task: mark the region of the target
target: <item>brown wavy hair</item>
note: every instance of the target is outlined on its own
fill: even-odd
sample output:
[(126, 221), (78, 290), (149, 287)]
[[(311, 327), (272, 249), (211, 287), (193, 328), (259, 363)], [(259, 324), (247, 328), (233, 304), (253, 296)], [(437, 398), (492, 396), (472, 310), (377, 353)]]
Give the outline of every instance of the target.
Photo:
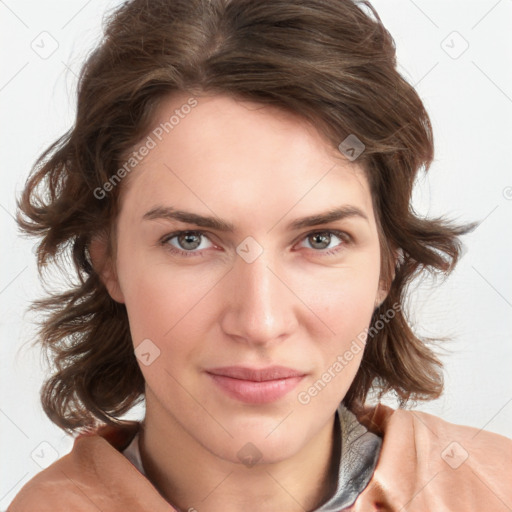
[[(192, 95), (223, 94), (279, 107), (311, 122), (334, 148), (351, 133), (366, 145), (357, 161), (365, 171), (371, 187), (382, 249), (382, 276), (390, 285), (388, 297), (374, 312), (361, 366), (343, 402), (354, 411), (363, 405), (370, 391), (395, 392), (402, 408), (411, 400), (437, 399), (443, 389), (442, 365), (429, 340), (414, 335), (402, 308), (409, 282), (424, 271), (446, 275), (454, 268), (460, 253), (459, 235), (468, 232), (473, 226), (456, 226), (448, 220), (419, 218), (411, 207), (411, 193), (419, 170), (427, 171), (433, 159), (433, 136), (429, 117), (415, 89), (397, 72), (394, 42), (369, 1), (338, 0), (128, 0), (105, 18), (103, 39), (89, 55), (79, 75), (76, 119), (71, 129), (51, 145), (37, 160), (18, 201), (17, 221), (24, 234), (41, 237), (36, 250), (39, 274), (52, 262), (70, 276), (59, 260), (70, 258), (75, 279), (66, 291), (54, 291), (32, 303), (31, 309), (43, 312), (38, 339), (54, 370), (41, 389), (42, 406), (50, 419), (68, 432), (90, 430), (102, 424), (121, 424), (121, 417), (144, 398), (144, 380), (134, 354), (125, 305), (112, 300), (90, 259), (89, 246), (94, 237), (104, 236), (108, 241), (108, 256), (115, 254), (115, 229), (122, 183), (100, 199), (96, 193), (117, 171), (138, 142), (149, 132), (159, 104), (173, 92), (186, 91)], [(395, 304), (395, 316), (377, 330), (374, 325)]]

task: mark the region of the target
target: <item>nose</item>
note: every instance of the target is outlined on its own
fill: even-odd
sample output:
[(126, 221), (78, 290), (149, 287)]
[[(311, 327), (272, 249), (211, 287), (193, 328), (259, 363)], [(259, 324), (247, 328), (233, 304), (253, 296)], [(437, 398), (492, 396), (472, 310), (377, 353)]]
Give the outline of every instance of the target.
[(221, 327), (226, 334), (237, 341), (255, 345), (265, 345), (284, 340), (295, 330), (298, 324), (297, 317), (297, 311), (300, 301), (287, 286), (285, 277), (277, 265), (265, 251), (252, 263), (245, 262), (243, 258), (237, 256), (233, 268), (226, 277), (224, 296), (226, 301), (221, 322)]

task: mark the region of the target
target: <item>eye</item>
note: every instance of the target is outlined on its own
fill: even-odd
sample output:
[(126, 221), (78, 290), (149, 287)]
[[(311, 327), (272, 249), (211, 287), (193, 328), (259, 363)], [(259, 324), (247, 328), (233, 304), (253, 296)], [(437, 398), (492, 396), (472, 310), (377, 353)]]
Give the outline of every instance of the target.
[(317, 252), (320, 252), (328, 255), (333, 254), (342, 249), (345, 244), (351, 242), (351, 237), (347, 233), (339, 231), (318, 231), (310, 233), (303, 239), (303, 243), (305, 242), (309, 244), (309, 248), (313, 249)]
[[(165, 236), (159, 242), (165, 249), (174, 254), (181, 256), (203, 256), (206, 249), (214, 248), (215, 246), (204, 232), (200, 231), (187, 230), (172, 233)], [(308, 233), (302, 240), (302, 244), (307, 243), (306, 247), (322, 255), (331, 255), (336, 253), (343, 249), (345, 245), (352, 241), (351, 236), (345, 232), (335, 230), (333, 231), (319, 231)]]
[[(164, 246), (172, 253), (180, 254), (185, 256), (202, 255), (202, 250), (214, 247), (204, 233), (199, 231), (182, 231), (174, 233), (165, 236), (160, 242)], [(205, 242), (209, 241), (210, 245)]]

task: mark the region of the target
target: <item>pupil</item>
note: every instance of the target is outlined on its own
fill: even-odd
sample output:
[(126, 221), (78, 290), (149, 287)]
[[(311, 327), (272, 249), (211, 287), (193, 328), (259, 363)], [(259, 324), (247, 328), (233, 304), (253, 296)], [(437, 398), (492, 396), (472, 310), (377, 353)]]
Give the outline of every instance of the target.
[[(312, 242), (313, 247), (318, 248), (324, 248), (328, 246), (330, 242), (330, 235), (326, 233), (318, 233), (313, 235), (313, 244)], [(322, 247), (316, 247), (317, 243), (318, 244)]]
[(187, 233), (185, 234), (184, 234), (179, 237), (179, 241), (183, 248), (188, 249), (194, 249), (196, 248), (200, 245), (199, 236), (193, 233)]

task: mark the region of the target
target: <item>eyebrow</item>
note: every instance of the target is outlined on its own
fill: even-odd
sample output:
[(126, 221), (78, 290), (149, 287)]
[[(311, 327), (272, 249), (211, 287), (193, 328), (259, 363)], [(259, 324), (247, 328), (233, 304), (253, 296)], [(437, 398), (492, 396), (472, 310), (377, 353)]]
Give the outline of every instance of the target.
[[(142, 220), (154, 220), (158, 219), (175, 220), (185, 223), (191, 224), (224, 232), (234, 232), (235, 228), (234, 224), (212, 216), (206, 216), (182, 210), (178, 210), (171, 207), (160, 206), (156, 206), (144, 214)], [(340, 207), (332, 209), (326, 212), (320, 213), (294, 220), (285, 227), (289, 230), (297, 230), (305, 228), (329, 223), (347, 218), (356, 217), (369, 221), (368, 217), (362, 210), (357, 207), (349, 205), (345, 205)]]

